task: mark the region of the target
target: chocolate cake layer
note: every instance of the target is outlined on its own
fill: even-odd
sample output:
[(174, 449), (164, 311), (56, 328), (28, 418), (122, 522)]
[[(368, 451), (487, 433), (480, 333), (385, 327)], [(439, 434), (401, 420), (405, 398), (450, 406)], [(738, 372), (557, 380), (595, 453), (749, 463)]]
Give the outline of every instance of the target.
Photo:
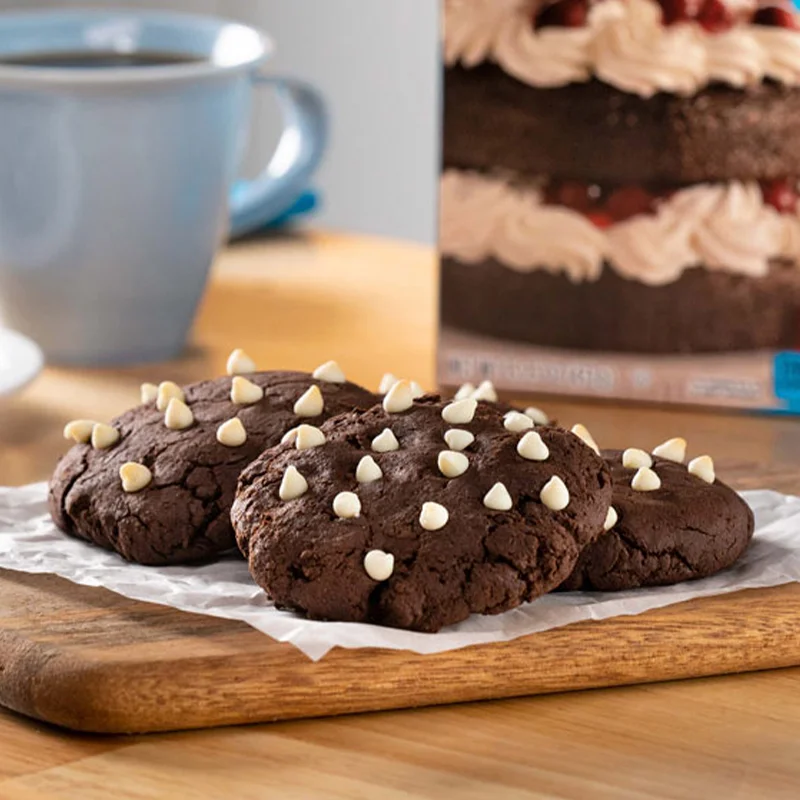
[(661, 93), (649, 99), (623, 92), (597, 80), (554, 89), (537, 89), (515, 80), (491, 63), (469, 70), (459, 67), (446, 70), (445, 87), (444, 164), (449, 167), (484, 170), (506, 169), (530, 175), (614, 183), (683, 184), (705, 181), (773, 179), (800, 174), (800, 91), (769, 82), (745, 91), (716, 84), (690, 98)]
[(792, 348), (800, 348), (800, 265), (773, 262), (767, 277), (755, 278), (701, 267), (689, 269), (674, 283), (654, 288), (622, 277), (606, 264), (597, 282), (574, 284), (566, 277), (541, 271), (526, 273), (514, 271), (493, 260), (477, 264), (465, 264), (446, 258), (442, 264), (441, 319), (444, 325), (492, 336), (546, 346), (595, 351), (655, 353), (683, 353)]

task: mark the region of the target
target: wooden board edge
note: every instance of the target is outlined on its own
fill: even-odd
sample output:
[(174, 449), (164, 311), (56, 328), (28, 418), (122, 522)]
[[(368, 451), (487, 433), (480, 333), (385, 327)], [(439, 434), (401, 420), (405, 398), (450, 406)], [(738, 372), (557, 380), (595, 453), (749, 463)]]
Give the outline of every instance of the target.
[[(55, 699), (65, 691), (74, 690), (73, 681), (80, 686), (81, 682), (76, 672), (75, 657), (65, 655), (54, 648), (27, 640), (13, 633), (0, 631), (0, 705), (26, 716), (73, 730), (83, 730), (80, 719), (69, 715), (62, 719)], [(69, 702), (81, 704), (83, 698), (71, 695)]]
[[(171, 666), (172, 681), (165, 680), (164, 663), (143, 661), (91, 662), (19, 639), (11, 634), (0, 634), (0, 653), (13, 653), (13, 668), (0, 670), (0, 703), (22, 714), (75, 731), (108, 734), (171, 731), (417, 707), (676, 680), (781, 668), (800, 664), (800, 639), (797, 635), (800, 605), (784, 601), (800, 597), (800, 586), (787, 591), (755, 590), (760, 622), (744, 627), (740, 610), (709, 598), (716, 620), (694, 625), (686, 614), (686, 603), (636, 616), (578, 624), (495, 645), (484, 645), (425, 657), (402, 651), (335, 650), (319, 662), (311, 662), (290, 645), (270, 642), (264, 651), (248, 651), (233, 659), (230, 654), (189, 658)], [(581, 648), (573, 647), (579, 635)]]
[[(335, 700), (324, 706), (303, 704), (283, 705), (271, 699), (272, 693), (282, 687), (266, 684), (263, 688), (263, 697), (250, 704), (235, 703), (211, 712), (187, 708), (183, 703), (180, 710), (157, 699), (132, 706), (118, 702), (119, 684), (109, 686), (108, 676), (100, 675), (96, 669), (87, 668), (59, 681), (57, 691), (34, 694), (29, 703), (11, 695), (0, 685), (0, 705), (20, 714), (73, 732), (107, 735), (129, 735), (180, 731), (338, 716), (475, 702), (492, 701), (552, 694), (722, 676), (779, 669), (800, 665), (800, 652), (785, 658), (759, 659), (758, 663), (723, 669), (712, 667), (703, 671), (679, 669), (638, 676), (624, 675), (611, 677), (587, 672), (567, 688), (537, 680), (520, 682), (517, 686), (499, 685), (491, 692), (467, 684), (440, 691), (434, 697), (424, 690), (415, 696), (405, 693), (394, 695), (391, 684), (383, 685), (381, 694)], [(117, 675), (129, 685), (143, 676), (135, 674)], [(93, 692), (85, 691), (86, 682), (96, 682)]]
[[(757, 664), (734, 668), (664, 672), (650, 676), (608, 678), (604, 676), (586, 675), (567, 688), (540, 683), (522, 684), (515, 687), (501, 686), (490, 692), (461, 687), (430, 696), (425, 691), (418, 696), (405, 695), (394, 697), (390, 686), (386, 686), (381, 696), (371, 696), (355, 701), (343, 699), (323, 707), (318, 706), (311, 708), (298, 705), (281, 707), (271, 700), (240, 708), (230, 707), (212, 714), (202, 713), (176, 714), (173, 709), (165, 710), (162, 704), (141, 707), (135, 712), (103, 702), (110, 696), (104, 692), (98, 693), (88, 704), (59, 705), (56, 714), (44, 709), (39, 713), (28, 714), (24, 709), (12, 709), (24, 714), (75, 732), (108, 735), (128, 735), (171, 732), (360, 714), (477, 702), (495, 701), (555, 694), (742, 674), (787, 668), (800, 665), (800, 653), (785, 659), (766, 659)], [(5, 704), (0, 696), (0, 706)]]

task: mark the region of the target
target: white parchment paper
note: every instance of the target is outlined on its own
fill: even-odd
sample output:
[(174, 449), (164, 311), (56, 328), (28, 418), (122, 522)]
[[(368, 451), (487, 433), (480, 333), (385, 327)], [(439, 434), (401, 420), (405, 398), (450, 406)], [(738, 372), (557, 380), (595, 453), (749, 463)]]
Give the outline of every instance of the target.
[(751, 548), (737, 566), (712, 578), (666, 587), (615, 593), (556, 593), (499, 616), (475, 617), (435, 634), (414, 633), (364, 624), (308, 621), (291, 613), (276, 610), (252, 581), (244, 561), (233, 557), (199, 567), (145, 567), (129, 564), (117, 556), (63, 535), (54, 526), (47, 511), (45, 483), (16, 488), (0, 488), (0, 567), (30, 573), (52, 573), (82, 585), (101, 586), (133, 599), (157, 603), (190, 612), (243, 621), (274, 639), (293, 644), (313, 660), (321, 659), (332, 647), (405, 649), (424, 655), (478, 644), (507, 640), (585, 620), (636, 614), (699, 597), (800, 581), (800, 498), (769, 491), (754, 491), (742, 493), (756, 514), (756, 534)]

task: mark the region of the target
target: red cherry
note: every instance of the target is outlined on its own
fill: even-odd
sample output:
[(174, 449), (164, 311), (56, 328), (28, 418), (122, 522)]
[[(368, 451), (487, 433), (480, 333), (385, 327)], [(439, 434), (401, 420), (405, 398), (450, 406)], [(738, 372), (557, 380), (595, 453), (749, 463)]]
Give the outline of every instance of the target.
[(546, 189), (546, 202), (559, 205), (584, 213), (588, 212), (592, 208), (593, 203), (588, 193), (588, 185), (575, 181), (566, 181), (562, 183), (552, 184)]
[(676, 23), (689, 21), (696, 18), (700, 10), (703, 0), (658, 0), (662, 10), (662, 19), (664, 24), (668, 26)]
[(609, 214), (602, 212), (591, 212), (585, 216), (598, 228), (602, 229), (606, 229), (613, 225), (615, 221)]
[(773, 27), (777, 27), (798, 30), (798, 25), (797, 20), (794, 13), (790, 10), (781, 6), (771, 5), (758, 8), (752, 18), (753, 24)]
[(734, 26), (735, 20), (727, 6), (722, 0), (705, 0), (698, 14), (697, 19), (703, 28), (710, 33), (720, 33), (728, 30)]
[(635, 186), (628, 186), (617, 189), (613, 192), (606, 203), (605, 210), (615, 221), (622, 221), (636, 215), (651, 212), (653, 208), (653, 197), (641, 187)]
[(536, 29), (550, 26), (565, 27), (583, 27), (586, 23), (588, 12), (589, 0), (559, 0), (546, 6), (535, 16), (534, 25)]
[(783, 180), (776, 180), (762, 184), (762, 192), (765, 202), (772, 206), (780, 213), (796, 213), (800, 198), (796, 182), (785, 179)]

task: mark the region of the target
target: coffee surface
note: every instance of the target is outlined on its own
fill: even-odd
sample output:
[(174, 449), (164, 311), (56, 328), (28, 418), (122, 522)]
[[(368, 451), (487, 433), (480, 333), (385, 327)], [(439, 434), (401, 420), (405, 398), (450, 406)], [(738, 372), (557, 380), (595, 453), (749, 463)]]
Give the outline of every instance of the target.
[(144, 51), (132, 53), (122, 53), (110, 51), (79, 51), (77, 52), (38, 52), (13, 55), (0, 56), (0, 65), (19, 66), (42, 68), (95, 69), (103, 69), (127, 67), (143, 67), (166, 66), (201, 62), (206, 60), (200, 56), (184, 53), (164, 51)]

